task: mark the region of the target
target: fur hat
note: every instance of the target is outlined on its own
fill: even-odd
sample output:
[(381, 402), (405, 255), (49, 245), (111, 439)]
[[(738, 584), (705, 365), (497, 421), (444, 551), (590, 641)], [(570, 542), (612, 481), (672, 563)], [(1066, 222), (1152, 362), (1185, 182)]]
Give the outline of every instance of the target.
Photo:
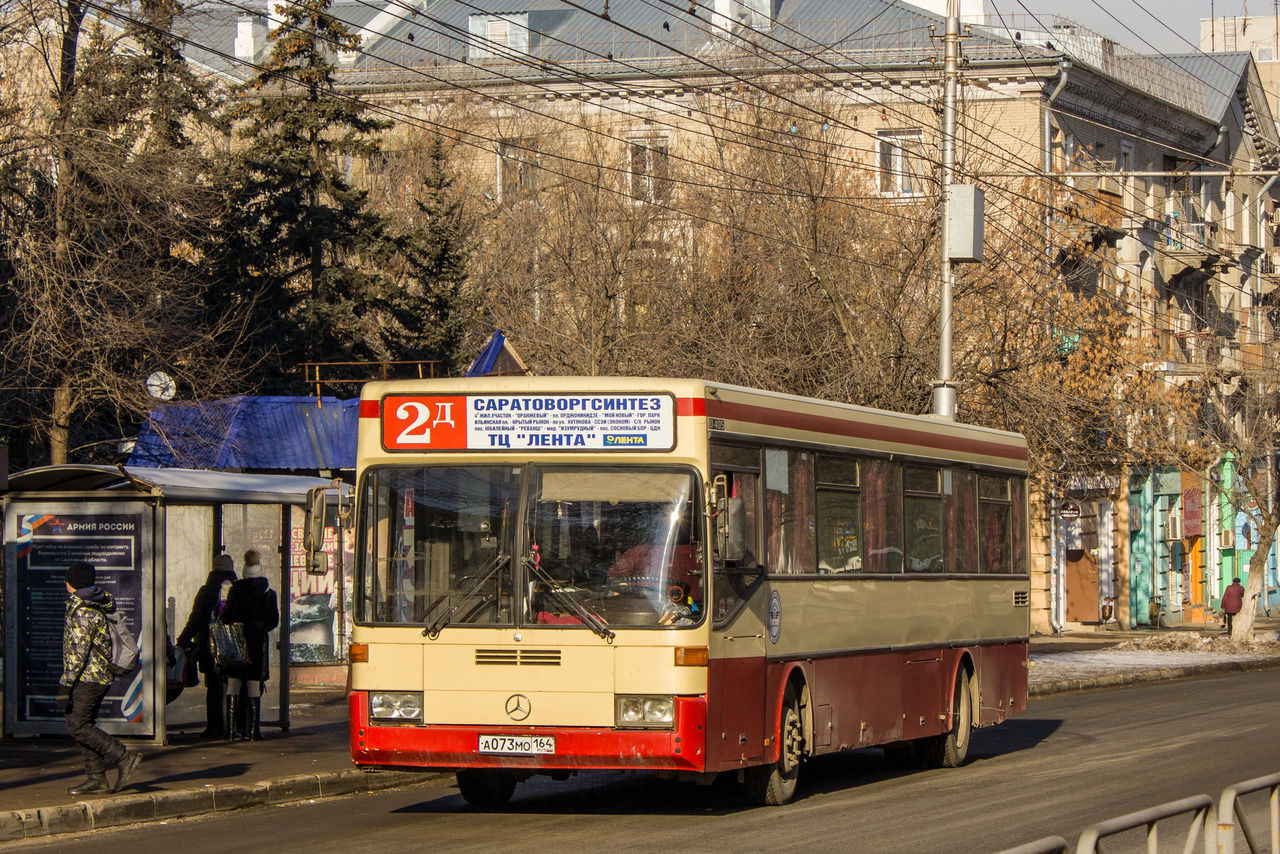
[(88, 563), (79, 562), (70, 565), (67, 569), (65, 579), (67, 583), (77, 590), (94, 586), (96, 573), (94, 566)]
[(242, 569), (244, 577), (249, 578), (263, 577), (263, 569), (260, 563), (260, 556), (258, 550), (250, 549), (245, 552), (244, 557), (244, 563)]

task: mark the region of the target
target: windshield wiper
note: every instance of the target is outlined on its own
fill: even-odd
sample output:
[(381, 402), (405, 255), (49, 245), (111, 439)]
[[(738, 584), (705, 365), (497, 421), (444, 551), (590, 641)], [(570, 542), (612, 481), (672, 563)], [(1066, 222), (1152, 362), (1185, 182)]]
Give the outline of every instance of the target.
[[(510, 561), (510, 554), (499, 554), (495, 556), (480, 572), (469, 587), (459, 595), (457, 603), (423, 630), (422, 635), (433, 640), (437, 638), (442, 628), (446, 626), (454, 614), (462, 607), (463, 603), (471, 598), (501, 569)], [(432, 605), (438, 604), (440, 600)]]
[(575, 598), (554, 579), (542, 570), (535, 560), (526, 558), (521, 561), (525, 568), (530, 571), (547, 586), (549, 592), (555, 599), (563, 604), (589, 628), (600, 637), (611, 643), (616, 634), (607, 628), (603, 620)]

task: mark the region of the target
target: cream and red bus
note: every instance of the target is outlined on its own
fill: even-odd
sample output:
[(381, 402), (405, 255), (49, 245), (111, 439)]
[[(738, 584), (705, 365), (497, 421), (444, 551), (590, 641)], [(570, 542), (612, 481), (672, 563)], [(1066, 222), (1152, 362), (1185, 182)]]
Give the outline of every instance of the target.
[(365, 768), (455, 769), (460, 792), (471, 805), (500, 805), (532, 774), (562, 778), (585, 769), (632, 769), (709, 783), (719, 773), (737, 775), (751, 801), (778, 805), (791, 799), (804, 760), (835, 751), (878, 746), (893, 760), (956, 767), (965, 761), (972, 728), (999, 722), (1026, 707), (1029, 619), (1027, 444), (1018, 434), (697, 380), (640, 378), (495, 378), (373, 382), (361, 394), (355, 519), (357, 550), (349, 697), (352, 760)]

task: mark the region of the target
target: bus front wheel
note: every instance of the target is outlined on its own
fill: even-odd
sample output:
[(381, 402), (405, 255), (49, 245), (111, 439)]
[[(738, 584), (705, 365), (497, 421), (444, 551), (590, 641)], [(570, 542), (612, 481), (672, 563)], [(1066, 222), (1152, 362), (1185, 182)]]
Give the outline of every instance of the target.
[(798, 701), (793, 686), (788, 686), (784, 695), (779, 737), (779, 760), (771, 764), (749, 768), (744, 772), (744, 786), (748, 799), (754, 804), (776, 806), (788, 803), (794, 795), (797, 785), (800, 766), (804, 753), (804, 736)]
[(496, 808), (507, 804), (513, 795), (517, 781), (514, 774), (507, 771), (486, 769), (468, 769), (457, 771), (456, 780), (460, 793), (469, 805), (478, 808)]
[(967, 758), (972, 728), (972, 706), (970, 692), (970, 676), (962, 669), (957, 675), (953, 700), (952, 719), (953, 723), (950, 732), (921, 741), (919, 753), (929, 767), (944, 767), (953, 768), (962, 766)]

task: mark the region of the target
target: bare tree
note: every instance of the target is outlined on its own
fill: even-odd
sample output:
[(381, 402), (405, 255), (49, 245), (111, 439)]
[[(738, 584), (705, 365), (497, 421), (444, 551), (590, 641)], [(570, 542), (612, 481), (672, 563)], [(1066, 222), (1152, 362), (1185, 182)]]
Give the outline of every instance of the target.
[[(204, 308), (199, 260), (205, 247), (201, 225), (214, 205), (197, 152), (172, 133), (192, 116), (189, 103), (170, 110), (161, 105), (177, 70), (139, 62), (150, 54), (135, 41), (126, 44), (126, 29), (105, 5), (95, 18), (81, 3), (26, 0), (14, 7), (9, 22), (19, 46), (7, 53), (4, 83), (21, 109), (21, 135), (3, 152), (4, 272), (3, 353), (15, 428), (32, 431), (47, 440), (49, 462), (66, 463), (74, 453), (91, 459), (128, 434), (154, 401), (146, 387), (147, 376), (163, 372), (184, 397), (221, 393), (239, 376), (234, 351), (240, 326), (237, 316), (209, 317)], [(174, 8), (150, 2), (145, 12), (160, 22), (173, 21)]]
[(671, 255), (662, 248), (669, 238), (664, 228), (669, 176), (655, 176), (647, 161), (644, 171), (628, 168), (627, 157), (665, 157), (663, 153), (622, 151), (592, 118), (583, 117), (572, 135), (551, 123), (524, 123), (510, 143), (529, 169), (539, 162), (536, 183), (513, 182), (504, 198), (490, 193), (491, 213), (478, 232), (477, 264), (473, 276), (492, 321), (518, 341), (523, 356), (540, 372), (594, 375), (634, 373), (653, 364), (645, 346), (652, 340), (649, 325), (657, 320), (649, 308), (653, 289), (668, 280)]

